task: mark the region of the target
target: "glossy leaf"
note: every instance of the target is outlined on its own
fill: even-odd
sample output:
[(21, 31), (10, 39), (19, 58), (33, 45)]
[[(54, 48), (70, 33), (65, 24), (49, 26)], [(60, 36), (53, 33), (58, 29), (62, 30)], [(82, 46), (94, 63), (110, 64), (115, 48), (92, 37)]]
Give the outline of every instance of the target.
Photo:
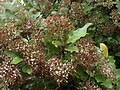
[(26, 43), (30, 42), (25, 38), (21, 38), (21, 40), (22, 40)]
[(102, 53), (105, 57), (108, 57), (108, 48), (104, 43), (100, 43), (100, 49)]
[(38, 19), (36, 18), (41, 18), (42, 16), (41, 12), (37, 12), (36, 14), (30, 13), (31, 18), (34, 20)]
[(58, 41), (52, 41), (52, 44), (56, 46), (54, 47), (57, 47), (63, 44), (61, 42), (57, 40)]
[(87, 73), (86, 73), (84, 68), (80, 66), (77, 66), (76, 71), (76, 75), (75, 75), (77, 78), (83, 80), (81, 81), (86, 81), (88, 78), (89, 77)]
[(76, 40), (80, 39), (80, 38), (85, 36), (87, 33), (87, 31), (88, 27), (92, 25), (92, 23), (88, 23), (83, 26), (83, 27), (76, 30), (72, 32), (72, 35), (69, 35), (69, 37), (67, 41), (67, 43), (72, 43), (76, 42)]
[(116, 7), (118, 8), (118, 12), (120, 15), (120, 1), (118, 0), (116, 0), (115, 5), (116, 3)]
[(23, 62), (23, 59), (18, 57), (17, 57), (13, 58), (13, 60), (11, 62), (11, 64), (17, 64), (21, 62), (22, 60)]
[(96, 81), (99, 83), (104, 81), (105, 79), (106, 78), (99, 74), (95, 76)]
[(117, 69), (116, 72), (116, 79), (120, 81), (120, 69)]
[(79, 50), (77, 46), (70, 46), (64, 49), (67, 51), (73, 52), (77, 52), (78, 54)]
[(14, 58), (15, 57), (21, 57), (19, 53), (14, 51), (10, 51), (6, 50), (5, 53), (7, 55), (10, 57)]
[(104, 79), (102, 84), (108, 88), (112, 88), (113, 86), (112, 87), (112, 82), (108, 79), (105, 80)]
[(22, 71), (25, 73), (31, 74), (32, 72), (32, 68), (29, 66), (23, 66)]

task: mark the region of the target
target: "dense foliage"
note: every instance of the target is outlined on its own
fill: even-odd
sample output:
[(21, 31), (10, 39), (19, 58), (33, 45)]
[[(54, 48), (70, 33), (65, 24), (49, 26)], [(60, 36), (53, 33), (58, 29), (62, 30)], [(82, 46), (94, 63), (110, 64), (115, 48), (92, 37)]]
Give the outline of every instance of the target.
[(1, 0), (0, 3), (0, 89), (5, 90), (120, 90), (120, 43), (120, 0)]

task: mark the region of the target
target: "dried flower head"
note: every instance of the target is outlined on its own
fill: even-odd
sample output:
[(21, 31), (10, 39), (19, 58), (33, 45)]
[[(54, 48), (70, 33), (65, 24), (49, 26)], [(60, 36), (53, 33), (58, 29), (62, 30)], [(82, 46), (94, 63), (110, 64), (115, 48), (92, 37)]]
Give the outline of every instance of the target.
[(108, 60), (104, 59), (100, 59), (99, 61), (98, 59), (98, 70), (101, 74), (110, 79), (113, 80), (115, 79), (115, 73), (112, 67), (109, 62), (110, 62), (108, 58)]
[(116, 0), (92, 0), (92, 4), (94, 1), (94, 5), (97, 6), (101, 5), (110, 9), (111, 8), (113, 7), (113, 2)]
[(17, 37), (17, 34), (18, 30), (16, 29), (19, 29), (15, 26), (14, 22), (15, 24), (15, 20), (13, 19), (9, 19), (7, 23), (2, 24), (2, 27), (0, 27), (0, 35), (1, 35), (0, 39), (0, 43), (1, 43), (6, 46), (10, 43), (11, 43), (12, 40)]
[(69, 18), (62, 16), (57, 15), (53, 14), (55, 15), (49, 16), (47, 17), (45, 21), (46, 25), (45, 28), (47, 28), (47, 32), (49, 36), (50, 34), (50, 38), (51, 37), (54, 39), (60, 39), (60, 40), (64, 38), (66, 35), (66, 33), (69, 33), (73, 28), (73, 26)]
[(74, 58), (76, 62), (77, 60), (77, 64), (79, 64), (84, 67), (88, 69), (89, 69), (93, 66), (92, 65), (96, 63), (98, 57), (98, 53), (97, 55), (96, 50), (92, 40), (89, 38), (81, 38), (81, 39), (77, 41), (77, 45), (79, 49), (79, 53), (78, 54), (74, 54), (73, 56), (73, 60)]
[(0, 29), (0, 43), (4, 44), (2, 45), (7, 45), (10, 40), (11, 42), (10, 32), (8, 30)]
[(107, 34), (108, 35), (109, 33), (109, 35), (115, 32), (118, 32), (119, 29), (118, 29), (117, 25), (116, 25), (112, 23), (106, 23), (100, 28), (102, 29), (102, 33), (106, 35)]
[(60, 59), (56, 57), (54, 58), (52, 58), (47, 61), (47, 64), (49, 67), (50, 72), (49, 70), (51, 77), (53, 77), (54, 80), (59, 84), (65, 81), (66, 82), (67, 82), (68, 76), (74, 68), (72, 64), (72, 62), (68, 62), (62, 63), (61, 59)]
[(21, 81), (21, 77), (22, 77), (19, 71), (19, 70), (16, 65), (9, 64), (11, 63), (11, 58), (7, 57), (3, 58), (5, 59), (0, 65), (0, 78), (5, 78), (6, 82), (11, 85), (15, 84), (16, 82), (20, 82)]
[(70, 15), (71, 13), (71, 18), (76, 19), (80, 22), (79, 23), (85, 22), (84, 21), (86, 18), (85, 14), (84, 14), (82, 9), (82, 5), (76, 2), (72, 2), (71, 4)]
[(111, 17), (114, 22), (119, 22), (120, 18), (120, 15), (116, 9), (113, 9), (111, 13), (110, 12)]
[(82, 87), (82, 90), (102, 90), (99, 86), (95, 85), (92, 81), (88, 80), (87, 80), (85, 84), (86, 85), (82, 85), (78, 88), (81, 90)]
[[(28, 65), (32, 68), (32, 72), (35, 76), (37, 73), (39, 76), (39, 74), (43, 76), (44, 74), (45, 76), (44, 72), (45, 68), (45, 54), (43, 52), (37, 51), (30, 51), (24, 55), (24, 63)], [(27, 54), (28, 54), (28, 55), (27, 56)]]
[(31, 46), (19, 38), (15, 38), (15, 39), (10, 42), (12, 43), (8, 43), (8, 46), (6, 47), (8, 50), (12, 50), (17, 52), (21, 52), (27, 50), (25, 49), (30, 47)]
[(49, 0), (35, 0), (37, 4), (44, 3)]
[(29, 32), (27, 33), (31, 32), (30, 33), (35, 31), (39, 31), (40, 30), (36, 27), (36, 23), (37, 24), (35, 20), (31, 21), (33, 20), (25, 20), (22, 25), (22, 30), (23, 28), (24, 32)]
[(51, 1), (47, 0), (35, 0), (37, 5), (38, 3), (41, 7), (41, 9), (40, 7), (41, 11), (45, 14), (43, 15), (48, 14), (52, 11), (53, 6), (52, 8), (52, 5)]
[(61, 0), (61, 3), (65, 5), (70, 5), (71, 1), (72, 0)]

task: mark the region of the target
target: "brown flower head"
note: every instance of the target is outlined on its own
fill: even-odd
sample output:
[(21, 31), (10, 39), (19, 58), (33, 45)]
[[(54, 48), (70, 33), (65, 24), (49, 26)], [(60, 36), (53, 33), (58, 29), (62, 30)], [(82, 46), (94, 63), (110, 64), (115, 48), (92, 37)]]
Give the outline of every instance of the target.
[(51, 16), (48, 16), (45, 21), (46, 24), (45, 28), (47, 29), (47, 34), (54, 39), (60, 39), (60, 40), (64, 38), (65, 36), (66, 38), (66, 33), (69, 33), (73, 28), (73, 24), (71, 23), (69, 18), (62, 16), (60, 16), (55, 14)]
[(21, 75), (19, 71), (19, 70), (16, 65), (14, 65), (10, 64), (11, 60), (11, 58), (7, 57), (3, 58), (5, 59), (0, 65), (0, 78), (5, 78), (6, 82), (11, 85), (15, 84), (16, 82), (20, 82), (21, 80)]
[(74, 67), (73, 68), (72, 62), (67, 62), (63, 63), (60, 61), (62, 60), (56, 57), (54, 58), (52, 58), (47, 61), (47, 64), (49, 67), (50, 72), (49, 70), (50, 74), (50, 76), (53, 77), (54, 80), (59, 84), (63, 82), (63, 81), (67, 82), (68, 76), (70, 74)]
[(100, 59), (99, 61), (98, 59), (98, 69), (97, 69), (101, 74), (110, 79), (113, 80), (115, 79), (115, 73), (113, 68), (110, 64), (109, 58), (108, 60), (104, 59)]
[[(40, 76), (46, 75), (43, 73), (46, 73), (45, 70), (46, 69), (45, 64), (45, 56), (44, 52), (36, 51), (31, 51), (27, 53), (24, 55), (24, 63), (28, 65), (32, 68), (32, 74), (35, 75), (42, 75)], [(28, 54), (28, 55), (27, 56), (27, 54)]]
[(10, 32), (9, 31), (4, 29), (0, 29), (0, 43), (4, 44), (2, 45), (7, 45), (10, 40), (11, 42)]
[[(110, 9), (111, 8), (113, 7), (113, 2), (116, 0), (92, 0), (93, 3), (94, 1), (94, 5), (97, 6), (101, 5)], [(91, 2), (91, 4), (92, 4), (92, 3)]]
[(82, 90), (102, 90), (102, 89), (91, 81), (89, 80), (87, 80), (85, 84), (86, 85), (81, 85), (81, 83), (79, 89), (81, 90), (82, 87)]
[(119, 31), (118, 27), (116, 27), (118, 26), (112, 23), (106, 23), (100, 28), (102, 29), (102, 33), (106, 35), (106, 34), (109, 35), (113, 34), (114, 33)]
[(78, 20), (79, 23), (83, 23), (87, 17), (86, 17), (84, 13), (83, 14), (82, 5), (81, 4), (76, 2), (72, 2), (71, 5), (70, 14), (71, 16), (70, 17), (74, 19)]
[(96, 63), (98, 56), (96, 52), (96, 50), (92, 40), (89, 38), (81, 38), (81, 39), (77, 41), (77, 45), (79, 49), (79, 53), (78, 54), (74, 54), (73, 56), (73, 60), (74, 58), (76, 62), (77, 60), (77, 64), (79, 64), (84, 67), (89, 69), (93, 66), (92, 65)]
[(111, 13), (110, 12), (111, 17), (114, 22), (119, 22), (120, 18), (120, 15), (116, 9), (113, 9)]

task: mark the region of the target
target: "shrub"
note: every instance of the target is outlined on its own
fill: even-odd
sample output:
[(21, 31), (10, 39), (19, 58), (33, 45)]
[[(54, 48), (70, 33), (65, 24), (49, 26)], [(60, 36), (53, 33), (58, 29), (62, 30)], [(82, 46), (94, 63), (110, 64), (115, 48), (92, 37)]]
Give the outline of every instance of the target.
[(119, 76), (120, 72), (118, 62), (120, 55), (120, 42), (119, 37), (120, 29), (119, 16), (120, 10), (119, 4), (120, 4), (119, 0), (109, 0), (105, 1), (99, 0), (52, 0), (13, 0), (11, 1), (0, 2), (1, 7), (0, 18), (0, 61), (0, 88), (4, 90), (40, 90), (102, 90), (106, 89), (115, 90), (119, 90), (120, 88), (119, 83), (120, 85)]

